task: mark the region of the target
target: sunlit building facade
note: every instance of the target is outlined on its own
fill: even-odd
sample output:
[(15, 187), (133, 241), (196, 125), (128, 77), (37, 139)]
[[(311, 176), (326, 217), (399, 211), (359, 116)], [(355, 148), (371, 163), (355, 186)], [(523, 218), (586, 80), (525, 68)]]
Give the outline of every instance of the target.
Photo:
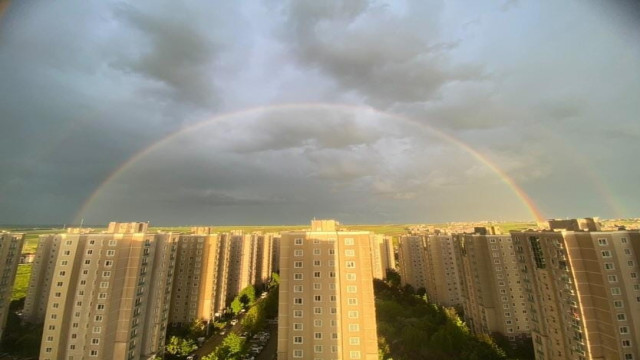
[[(536, 359), (622, 359), (627, 360), (640, 359), (640, 287), (638, 263), (640, 259), (640, 233), (636, 231), (586, 231), (597, 227), (578, 227), (579, 231), (536, 231), (511, 233), (519, 259), (520, 271), (526, 274), (527, 295), (532, 329), (532, 335)], [(550, 224), (550, 228), (561, 229), (555, 224)], [(575, 224), (579, 222), (566, 222), (563, 226)]]
[(376, 234), (371, 237), (371, 247), (372, 251), (371, 253), (373, 274), (374, 278), (381, 279), (385, 279), (387, 269), (396, 269), (396, 264), (392, 238), (388, 236), (380, 234)]
[[(28, 293), (29, 307), (25, 306), (25, 320), (44, 324), (40, 355), (40, 359), (78, 359), (89, 358), (144, 359), (163, 353), (178, 239), (176, 234), (152, 234), (141, 232), (91, 234), (78, 232), (40, 237), (40, 243), (43, 249), (56, 249), (49, 255), (38, 249)], [(128, 232), (146, 228), (130, 227)], [(115, 226), (109, 228), (115, 231), (124, 228)]]
[(277, 359), (377, 359), (378, 355), (371, 252), (372, 233), (363, 231), (338, 231), (336, 222), (331, 220), (313, 221), (311, 231), (283, 232), (280, 242), (280, 280)]
[(20, 233), (15, 233), (1, 232), (0, 235), (0, 340), (4, 333), (4, 329), (6, 324), (17, 269), (20, 262), (20, 256), (24, 242), (24, 234)]
[(425, 240), (425, 235), (406, 235), (400, 237), (399, 242), (399, 250), (398, 250), (400, 270), (402, 285), (408, 284), (416, 289), (421, 288), (426, 288), (427, 284)]
[(517, 337), (528, 337), (530, 332), (529, 319), (529, 308), (526, 301), (523, 274), (519, 269), (514, 247), (510, 235), (493, 234), (483, 230), (473, 234), (454, 234), (454, 245), (458, 246), (461, 260), (459, 268), (462, 274), (461, 298), (463, 307), (465, 320), (470, 328), (477, 334), (489, 334), (498, 332), (513, 340)]
[(448, 307), (461, 305), (461, 274), (459, 268), (460, 260), (460, 253), (455, 251), (454, 240), (451, 235), (427, 235), (425, 239), (426, 290), (429, 301)]

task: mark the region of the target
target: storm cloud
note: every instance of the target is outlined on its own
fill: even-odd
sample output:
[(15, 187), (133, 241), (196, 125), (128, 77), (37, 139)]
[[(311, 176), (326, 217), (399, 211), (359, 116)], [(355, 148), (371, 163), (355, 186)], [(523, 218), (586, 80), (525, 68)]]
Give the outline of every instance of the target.
[(157, 224), (232, 223), (303, 223), (311, 217), (335, 217), (344, 222), (418, 222), (492, 219), (531, 219), (530, 211), (489, 164), (501, 169), (538, 204), (545, 216), (637, 216), (640, 211), (636, 180), (640, 176), (635, 157), (640, 151), (640, 42), (639, 7), (632, 1), (613, 1), (601, 4), (572, 0), (539, 3), (530, 1), (475, 2), (415, 1), (270, 1), (190, 3), (167, 1), (106, 1), (79, 5), (70, 1), (11, 2), (0, 21), (0, 224), (69, 223), (84, 217), (87, 223), (102, 224), (110, 220), (149, 220)]

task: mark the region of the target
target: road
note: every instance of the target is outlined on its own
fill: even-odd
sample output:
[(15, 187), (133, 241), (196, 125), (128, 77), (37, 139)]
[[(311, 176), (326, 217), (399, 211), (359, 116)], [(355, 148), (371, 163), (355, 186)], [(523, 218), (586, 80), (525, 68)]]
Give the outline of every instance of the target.
[(205, 343), (194, 353), (200, 357), (207, 355), (215, 350), (223, 341), (224, 337), (231, 332), (238, 333), (241, 331), (241, 321), (245, 314), (242, 314), (237, 317), (238, 323), (231, 327), (226, 327), (225, 330), (226, 331), (225, 335), (219, 335), (219, 330), (217, 334), (212, 335), (209, 339), (205, 340)]

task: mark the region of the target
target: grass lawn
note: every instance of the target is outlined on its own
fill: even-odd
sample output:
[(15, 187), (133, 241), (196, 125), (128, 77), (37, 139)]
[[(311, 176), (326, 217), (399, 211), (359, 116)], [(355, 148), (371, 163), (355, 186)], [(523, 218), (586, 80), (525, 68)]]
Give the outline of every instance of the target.
[(28, 287), (30, 278), (32, 265), (30, 264), (19, 264), (17, 270), (16, 277), (13, 289), (12, 296), (11, 300), (17, 300), (26, 297)]

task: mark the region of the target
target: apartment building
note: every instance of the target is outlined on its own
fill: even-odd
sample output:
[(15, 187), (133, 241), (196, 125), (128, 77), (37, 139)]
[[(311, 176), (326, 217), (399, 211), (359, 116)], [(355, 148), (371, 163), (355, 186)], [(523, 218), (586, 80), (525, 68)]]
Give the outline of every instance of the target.
[(396, 265), (395, 256), (392, 239), (391, 237), (380, 234), (376, 234), (371, 237), (371, 244), (372, 254), (371, 252), (372, 261), (373, 277), (379, 279), (385, 279), (387, 269), (396, 269)]
[(622, 359), (627, 360), (640, 359), (640, 287), (638, 263), (640, 259), (640, 233), (636, 231), (619, 231), (603, 232), (592, 222), (582, 219), (576, 221), (550, 222), (549, 227), (557, 231), (513, 232), (513, 240), (519, 258), (520, 270), (526, 273), (527, 293), (536, 359)]
[(425, 250), (426, 284), (425, 289), (427, 290), (428, 300), (447, 307), (462, 305), (461, 288), (461, 273), (459, 269), (461, 258), (454, 245), (454, 238), (450, 235), (428, 235), (425, 239)]
[(25, 305), (24, 320), (44, 324), (40, 355), (40, 359), (80, 359), (84, 358), (115, 359), (145, 359), (163, 352), (167, 324), (178, 238), (175, 234), (153, 234), (131, 231), (146, 230), (146, 226), (122, 227), (117, 225), (108, 227), (113, 231), (126, 229), (129, 233), (88, 233), (70, 231), (65, 234), (42, 236), (32, 271), (32, 276)]
[(225, 266), (228, 260), (228, 254), (223, 251), (224, 246), (223, 241), (218, 234), (200, 231), (200, 234), (183, 235), (179, 236), (172, 295), (169, 320), (173, 324), (181, 325), (190, 323), (197, 319), (205, 321), (213, 320), (215, 314), (225, 308), (226, 304), (224, 300), (217, 296), (218, 292), (223, 290), (226, 285), (219, 284), (227, 279), (218, 277), (221, 272), (219, 266)]
[(373, 286), (373, 273), (371, 255), (372, 233), (363, 231), (339, 231), (334, 220), (313, 220), (309, 231), (282, 232), (280, 242), (280, 282), (278, 328), (278, 359), (378, 359), (377, 338)]
[(227, 278), (227, 282), (226, 301), (229, 303), (245, 288), (251, 284), (256, 272), (255, 265), (255, 258), (256, 252), (254, 249), (255, 243), (251, 234), (245, 234), (241, 231), (234, 231), (225, 235), (228, 242), (229, 250), (229, 256)]
[(426, 288), (427, 284), (425, 240), (425, 235), (406, 235), (399, 238), (399, 260), (401, 280), (403, 285), (409, 284), (416, 289), (423, 287)]
[(528, 337), (530, 332), (529, 319), (529, 310), (526, 299), (523, 275), (519, 270), (517, 259), (511, 236), (499, 234), (484, 228), (477, 228), (475, 234), (454, 234), (454, 246), (457, 246), (461, 261), (459, 269), (462, 275), (461, 298), (464, 311), (464, 318), (468, 325), (474, 332), (488, 334), (498, 332), (514, 340), (517, 336)]
[(24, 234), (20, 233), (14, 233), (2, 232), (0, 235), (0, 338), (2, 338), (8, 315), (12, 294), (13, 287), (18, 266), (20, 262), (20, 256), (24, 242)]

